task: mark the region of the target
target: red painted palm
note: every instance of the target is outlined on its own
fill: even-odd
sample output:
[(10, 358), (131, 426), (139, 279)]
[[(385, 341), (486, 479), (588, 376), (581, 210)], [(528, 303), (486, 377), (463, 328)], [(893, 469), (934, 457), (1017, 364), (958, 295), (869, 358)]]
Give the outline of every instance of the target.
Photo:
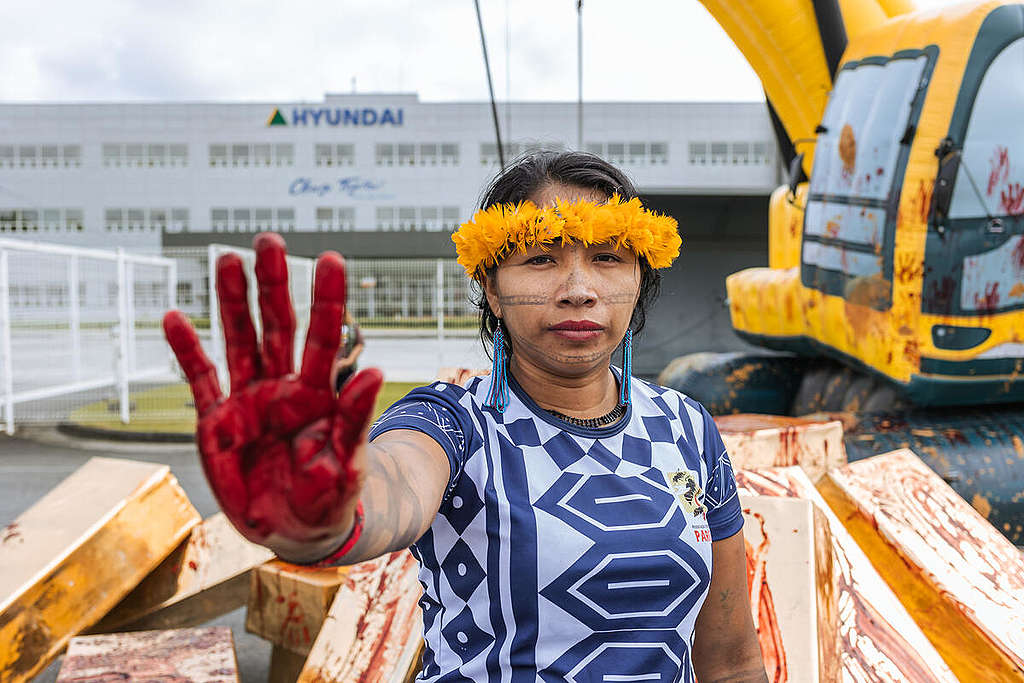
[(289, 295), (285, 245), (281, 236), (267, 233), (255, 237), (256, 275), (263, 336), (259, 342), (251, 316), (247, 296), (248, 285), (239, 256), (227, 253), (216, 262), (217, 292), (222, 317), (231, 391), (228, 397), (222, 396), (215, 368), (201, 348), (196, 332), (181, 311), (170, 311), (164, 318), (164, 332), (191, 386), (198, 417), (197, 444), (208, 481), (224, 512), (244, 537), (258, 543), (302, 548), (339, 537), (350, 529), (362, 480), (365, 434), (382, 378), (378, 369), (366, 369), (347, 382), (340, 396), (335, 396), (329, 382), (330, 368), (339, 344), (346, 297), (345, 264), (339, 253), (327, 252), (317, 262), (309, 327), (299, 373), (293, 371), (293, 350), (296, 322)]

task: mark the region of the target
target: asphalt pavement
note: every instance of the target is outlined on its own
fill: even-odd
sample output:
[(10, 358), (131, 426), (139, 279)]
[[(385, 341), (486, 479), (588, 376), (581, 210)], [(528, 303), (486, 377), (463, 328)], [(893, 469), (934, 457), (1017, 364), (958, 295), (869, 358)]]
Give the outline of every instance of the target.
[[(195, 507), (204, 518), (213, 514), (219, 509), (206, 482), (194, 446), (107, 442), (66, 437), (50, 429), (33, 429), (24, 431), (26, 438), (0, 436), (0, 528), (12, 521), (57, 484), (93, 456), (112, 457), (168, 464)], [(245, 611), (244, 606), (210, 623), (230, 627), (233, 633), (241, 680), (245, 683), (261, 683), (267, 680), (271, 648), (267, 641), (244, 632)], [(55, 682), (60, 666), (59, 658), (34, 680), (47, 683)]]

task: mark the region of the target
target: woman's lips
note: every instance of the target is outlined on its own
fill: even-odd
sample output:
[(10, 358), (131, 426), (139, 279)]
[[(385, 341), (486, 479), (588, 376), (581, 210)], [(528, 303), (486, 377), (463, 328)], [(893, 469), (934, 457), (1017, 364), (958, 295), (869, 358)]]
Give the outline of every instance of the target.
[(590, 320), (574, 321), (570, 320), (559, 323), (550, 327), (549, 330), (557, 335), (570, 340), (581, 341), (589, 340), (598, 337), (605, 328), (601, 325)]

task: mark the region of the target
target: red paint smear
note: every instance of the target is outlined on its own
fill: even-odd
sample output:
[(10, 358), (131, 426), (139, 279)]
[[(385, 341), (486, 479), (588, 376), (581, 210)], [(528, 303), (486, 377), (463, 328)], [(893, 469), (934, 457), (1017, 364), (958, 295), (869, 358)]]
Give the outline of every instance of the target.
[(1019, 183), (1011, 183), (1007, 188), (1000, 193), (1000, 208), (1007, 214), (1016, 216), (1024, 213), (1024, 187)]
[(1012, 252), (1015, 264), (1018, 269), (1024, 269), (1024, 237), (1018, 239), (1017, 244)]
[(769, 683), (783, 683), (788, 680), (788, 670), (781, 630), (775, 610), (773, 598), (767, 580), (765, 555), (770, 543), (765, 528), (765, 520), (761, 514), (743, 510), (757, 519), (760, 525), (763, 540), (755, 550), (745, 538), (747, 581), (752, 606), (757, 612), (757, 631), (763, 660), (768, 677)]
[(196, 570), (198, 566), (196, 562), (192, 560), (191, 559), (188, 563), (189, 568), (193, 570)]
[(1000, 299), (998, 291), (999, 282), (992, 282), (986, 285), (984, 297), (979, 297), (978, 293), (974, 295), (974, 301), (977, 309), (987, 311), (995, 310), (998, 306)]
[(990, 161), (990, 171), (987, 188), (987, 195), (991, 196), (997, 186), (1008, 178), (1010, 162), (1009, 164), (1008, 148), (997, 145), (994, 152), (993, 157)]

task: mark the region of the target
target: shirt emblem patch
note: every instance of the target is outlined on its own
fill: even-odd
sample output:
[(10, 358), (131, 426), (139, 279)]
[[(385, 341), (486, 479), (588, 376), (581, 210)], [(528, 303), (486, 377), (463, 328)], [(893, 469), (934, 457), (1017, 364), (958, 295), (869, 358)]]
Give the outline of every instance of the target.
[(697, 474), (690, 470), (684, 470), (667, 473), (668, 484), (682, 508), (695, 517), (700, 517), (706, 514), (707, 510), (704, 504), (705, 493), (699, 484)]

